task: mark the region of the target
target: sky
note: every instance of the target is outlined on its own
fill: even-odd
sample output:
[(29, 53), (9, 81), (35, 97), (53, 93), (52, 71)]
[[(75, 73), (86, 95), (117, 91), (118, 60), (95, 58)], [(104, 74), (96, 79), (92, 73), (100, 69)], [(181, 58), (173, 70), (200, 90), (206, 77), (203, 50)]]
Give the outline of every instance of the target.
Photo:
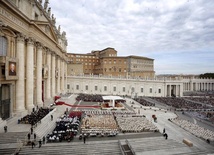
[(193, 74), (214, 73), (214, 0), (59, 0), (49, 0), (49, 6), (54, 17), (56, 17), (56, 26), (60, 25), (61, 31), (65, 31), (68, 42), (67, 53), (89, 53), (94, 50), (102, 50), (108, 47), (114, 48), (117, 52), (117, 56), (125, 56), (134, 55), (148, 57), (154, 59), (154, 69), (157, 74)]

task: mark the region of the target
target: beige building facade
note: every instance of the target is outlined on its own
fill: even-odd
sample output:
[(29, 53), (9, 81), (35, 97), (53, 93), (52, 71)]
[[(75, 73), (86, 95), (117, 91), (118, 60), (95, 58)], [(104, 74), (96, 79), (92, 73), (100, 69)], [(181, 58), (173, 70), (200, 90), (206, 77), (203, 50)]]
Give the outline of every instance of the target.
[(60, 27), (56, 28), (56, 19), (52, 13), (51, 15), (51, 7), (49, 7), (47, 1), (44, 2), (35, 0), (1, 0), (0, 7), (0, 103), (0, 119), (5, 120), (15, 114), (19, 114), (23, 115), (32, 110), (33, 107), (38, 106), (43, 106), (44, 101), (52, 99), (55, 95), (66, 92), (67, 74), (67, 41), (65, 32), (61, 32)]
[[(135, 56), (129, 56), (125, 57), (117, 56), (117, 51), (113, 48), (107, 47), (109, 48), (104, 49), (100, 51), (92, 51), (91, 53), (85, 54), (68, 54), (69, 61), (68, 70), (69, 74), (67, 75), (88, 74), (98, 75), (111, 76), (135, 77), (146, 78), (154, 78), (155, 74), (154, 67), (154, 59), (149, 58), (145, 57)], [(77, 64), (82, 64), (83, 68), (83, 72), (82, 73), (76, 72), (72, 69)]]

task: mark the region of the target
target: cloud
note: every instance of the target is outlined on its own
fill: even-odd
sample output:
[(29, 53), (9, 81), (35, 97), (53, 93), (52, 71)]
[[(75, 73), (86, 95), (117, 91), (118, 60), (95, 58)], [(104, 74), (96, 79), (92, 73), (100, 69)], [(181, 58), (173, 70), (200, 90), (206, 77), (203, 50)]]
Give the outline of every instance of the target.
[[(148, 0), (101, 0), (64, 0), (60, 1), (60, 6), (58, 0), (51, 0), (50, 5), (56, 18), (57, 25), (61, 25), (62, 31), (66, 31), (68, 42), (68, 53), (87, 53), (93, 50), (101, 50), (107, 47), (113, 47), (118, 51), (118, 55), (124, 56), (131, 55), (147, 56), (155, 59), (155, 64), (160, 65), (158, 62), (163, 62), (167, 65), (161, 65), (163, 67), (155, 66), (155, 71), (159, 73), (168, 71), (172, 72), (176, 70), (180, 73), (184, 72), (201, 73), (208, 71), (213, 72), (213, 69), (209, 67), (214, 65), (213, 61), (208, 62), (207, 60), (210, 60), (210, 53), (213, 53), (214, 47), (214, 26), (214, 4), (212, 1), (202, 0), (192, 1), (194, 0), (158, 0), (154, 1)], [(178, 59), (172, 58), (167, 61), (163, 57), (168, 57), (165, 54), (179, 57), (178, 62), (173, 65), (174, 69), (168, 70), (167, 64), (171, 64)], [(200, 70), (195, 70), (193, 66), (198, 66), (202, 66)], [(205, 54), (201, 57), (197, 54), (201, 52)], [(193, 59), (192, 55), (197, 55), (197, 57)], [(196, 63), (189, 63), (191, 59)], [(189, 60), (184, 59), (189, 56)], [(183, 51), (185, 51), (185, 55), (183, 55)]]

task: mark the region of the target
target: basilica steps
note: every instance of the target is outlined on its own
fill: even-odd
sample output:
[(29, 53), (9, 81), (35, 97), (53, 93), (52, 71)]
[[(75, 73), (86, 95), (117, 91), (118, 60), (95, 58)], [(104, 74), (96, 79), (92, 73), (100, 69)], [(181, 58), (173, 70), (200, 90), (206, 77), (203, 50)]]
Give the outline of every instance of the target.
[(87, 141), (86, 139), (86, 143), (80, 142), (60, 143), (48, 143), (44, 145), (43, 144), (41, 148), (38, 148), (38, 144), (33, 150), (31, 147), (32, 146), (26, 146), (22, 148), (19, 154), (22, 155), (32, 154), (33, 155), (46, 154), (57, 155), (61, 154), (61, 155), (65, 154), (86, 155), (101, 155), (99, 154), (106, 155), (113, 155), (111, 154), (118, 155), (122, 155), (121, 151), (120, 150), (118, 141), (103, 141), (105, 142), (99, 141)]

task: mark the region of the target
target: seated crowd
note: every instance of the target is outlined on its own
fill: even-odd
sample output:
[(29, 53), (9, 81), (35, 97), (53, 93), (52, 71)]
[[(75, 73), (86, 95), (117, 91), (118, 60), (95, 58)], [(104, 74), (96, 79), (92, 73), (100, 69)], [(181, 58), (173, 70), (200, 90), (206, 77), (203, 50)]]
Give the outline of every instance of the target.
[(207, 97), (209, 98), (205, 97), (190, 97), (189, 99), (189, 97), (186, 99), (192, 100), (198, 102), (199, 102), (213, 106), (214, 106), (214, 98)]
[(188, 110), (186, 111), (197, 110), (208, 109), (211, 107), (201, 104), (200, 104), (193, 102), (188, 101), (183, 98), (167, 97), (149, 97), (157, 101), (165, 104), (169, 106), (171, 106), (175, 108), (177, 109), (175, 110)]
[(186, 120), (181, 119), (177, 118), (175, 118), (170, 120), (182, 128), (196, 136), (201, 138), (207, 141), (208, 140), (209, 142), (214, 141), (214, 132), (212, 131), (199, 126), (196, 124), (194, 124)]
[(72, 115), (71, 113), (68, 115), (65, 114), (58, 118), (56, 122), (56, 126), (52, 133), (47, 135), (47, 141), (50, 142), (57, 142), (66, 141), (70, 142), (73, 138), (75, 136), (76, 136), (79, 130), (79, 127), (81, 119), (81, 115), (79, 115), (79, 113)]
[(79, 94), (76, 98), (77, 101), (81, 101), (80, 100), (87, 102), (103, 102), (103, 99), (101, 95), (95, 95), (83, 94)]
[(159, 130), (158, 129), (152, 122), (148, 120), (144, 117), (143, 116), (129, 115), (114, 115), (116, 116), (116, 120), (120, 130), (122, 131), (120, 132), (138, 132), (151, 131), (155, 132)]
[(44, 108), (40, 107), (42, 108), (37, 108), (37, 109), (36, 111), (34, 107), (33, 110), (31, 113), (32, 114), (29, 114), (18, 120), (18, 123), (28, 124), (35, 125), (43, 119), (41, 118), (43, 118), (53, 109), (45, 108)]
[(111, 112), (111, 111), (92, 110), (86, 110), (88, 111), (84, 111), (85, 116), (84, 117), (82, 120), (82, 123), (81, 128), (82, 134), (85, 134), (91, 136), (101, 135), (102, 136), (116, 136), (118, 132), (118, 130), (116, 122), (114, 119), (114, 117)]
[(141, 98), (135, 98), (133, 99), (142, 105), (145, 106), (155, 106), (155, 104), (147, 101)]

